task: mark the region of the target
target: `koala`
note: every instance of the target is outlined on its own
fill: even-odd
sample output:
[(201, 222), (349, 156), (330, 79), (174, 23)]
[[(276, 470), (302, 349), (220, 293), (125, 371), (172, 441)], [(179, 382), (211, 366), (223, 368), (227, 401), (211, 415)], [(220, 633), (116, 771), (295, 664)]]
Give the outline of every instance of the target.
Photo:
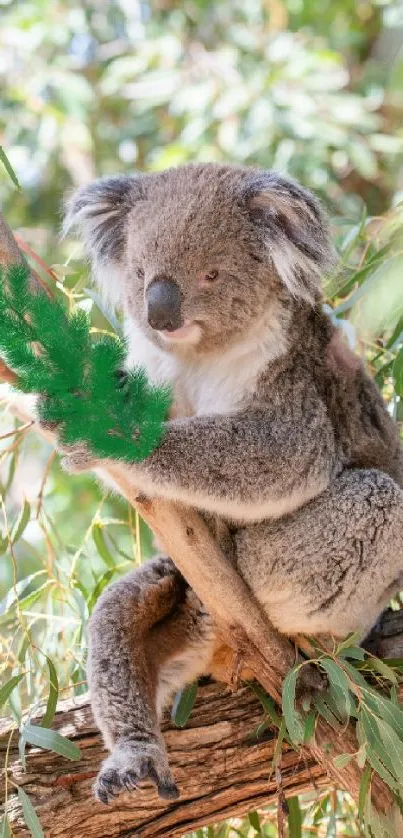
[[(143, 494), (179, 502), (200, 511), (214, 533), (222, 534), (228, 555), (277, 629), (287, 636), (302, 634), (342, 637), (353, 631), (365, 635), (401, 584), (403, 564), (403, 458), (398, 432), (375, 385), (322, 308), (321, 278), (334, 260), (326, 217), (317, 199), (298, 184), (274, 172), (228, 165), (194, 164), (158, 173), (104, 178), (79, 190), (69, 202), (66, 225), (79, 227), (103, 298), (122, 309), (129, 352), (128, 365), (143, 364), (153, 384), (170, 383), (174, 393), (173, 410), (160, 445), (143, 463), (120, 464), (128, 480)], [(159, 726), (160, 716), (174, 692), (201, 675), (213, 673), (218, 643), (212, 618), (167, 556), (152, 559), (105, 590), (90, 619), (89, 679), (94, 716), (110, 752), (95, 783), (95, 795), (103, 802), (149, 778), (163, 798), (178, 796)], [(100, 472), (105, 464), (80, 445), (66, 455), (66, 468)]]

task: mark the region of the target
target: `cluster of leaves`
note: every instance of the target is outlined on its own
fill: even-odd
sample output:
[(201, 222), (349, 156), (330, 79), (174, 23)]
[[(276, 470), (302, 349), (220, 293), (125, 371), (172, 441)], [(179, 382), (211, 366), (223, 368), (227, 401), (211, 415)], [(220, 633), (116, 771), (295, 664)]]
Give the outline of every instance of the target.
[(161, 440), (170, 402), (169, 389), (149, 386), (144, 370), (136, 369), (124, 375), (124, 386), (118, 379), (125, 360), (125, 346), (118, 338), (108, 335), (94, 342), (91, 338), (89, 320), (84, 311), (78, 310), (68, 316), (64, 305), (41, 291), (37, 293), (29, 289), (29, 268), (23, 264), (11, 266), (4, 277), (0, 276), (0, 351), (6, 361), (17, 374), (15, 385), (21, 392), (41, 395), (39, 414), (42, 421), (58, 427), (60, 440), (63, 444), (88, 443), (89, 449), (96, 456), (135, 461), (141, 461), (155, 449)]
[[(2, 12), (2, 47), (0, 121), (4, 143), (24, 190), (24, 199), (4, 191), (7, 216), (13, 225), (44, 225), (54, 233), (54, 219), (60, 209), (60, 192), (72, 183), (85, 182), (94, 175), (134, 168), (162, 168), (191, 160), (228, 159), (284, 169), (344, 207), (352, 202), (347, 193), (362, 193), (373, 212), (383, 211), (399, 182), (398, 173), (402, 157), (401, 115), (402, 61), (392, 36), (401, 0), (367, 0), (361, 3), (345, 0), (303, 3), (295, 0), (255, 0), (246, 4), (241, 0), (193, 0), (189, 2), (142, 0), (80, 3), (76, 0), (29, 2), (7, 2)], [(380, 39), (382, 50), (374, 48)]]
[[(362, 772), (359, 801), (358, 816), (368, 835), (381, 838), (386, 835), (394, 838), (395, 832), (392, 823), (388, 823), (388, 818), (373, 810), (370, 796), (371, 778), (374, 771), (384, 780), (393, 792), (396, 802), (403, 808), (403, 709), (398, 700), (397, 687), (402, 678), (403, 660), (383, 661), (366, 654), (362, 648), (355, 646), (351, 637), (333, 651), (332, 655), (321, 652), (314, 661), (326, 675), (329, 685), (325, 692), (314, 697), (312, 709), (310, 700), (305, 703), (302, 712), (296, 705), (296, 689), (298, 676), (304, 663), (295, 666), (287, 675), (283, 683), (283, 717), (279, 725), (279, 736), (286, 737), (295, 746), (309, 743), (314, 734), (317, 717), (321, 715), (336, 733), (352, 719), (356, 721), (357, 752), (334, 756), (334, 764), (342, 769), (354, 758)], [(364, 676), (376, 676), (376, 688)], [(330, 755), (334, 744), (330, 741), (328, 746)]]

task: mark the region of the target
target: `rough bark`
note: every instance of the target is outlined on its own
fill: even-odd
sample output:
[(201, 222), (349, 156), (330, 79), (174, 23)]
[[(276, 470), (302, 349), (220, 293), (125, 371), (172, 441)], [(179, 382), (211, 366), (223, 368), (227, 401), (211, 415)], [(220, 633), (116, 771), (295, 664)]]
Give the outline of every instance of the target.
[[(225, 642), (233, 651), (235, 668), (240, 663), (252, 671), (257, 679), (276, 700), (280, 700), (282, 679), (295, 659), (294, 647), (275, 630), (261, 610), (246, 585), (229, 562), (197, 513), (179, 505), (155, 499), (151, 500), (139, 495), (129, 484), (118, 466), (110, 465), (108, 472), (122, 493), (147, 521), (184, 575), (211, 613)], [(348, 789), (357, 797), (362, 772), (353, 760), (344, 770), (336, 768), (333, 761), (334, 756), (357, 749), (352, 725), (335, 738), (333, 730), (321, 720), (317, 724), (316, 743), (305, 750), (305, 759), (317, 761), (321, 777), (327, 773), (328, 781)], [(11, 233), (0, 214), (0, 263), (6, 264), (20, 257)], [(372, 790), (373, 802), (382, 810), (391, 805), (390, 792), (380, 780), (374, 779)], [(216, 793), (210, 785), (211, 803), (205, 802), (207, 820), (213, 819)], [(216, 780), (224, 783), (229, 757), (226, 751)], [(58, 798), (53, 791), (46, 805), (55, 813)], [(103, 831), (97, 835), (133, 834), (134, 822), (131, 827), (120, 832)], [(240, 771), (244, 769), (241, 751), (234, 753), (234, 761)], [(208, 757), (201, 751), (200, 783)], [(237, 812), (242, 811), (243, 788), (238, 791)], [(110, 818), (112, 829), (117, 817), (103, 814), (102, 819)], [(12, 373), (4, 369), (2, 374), (10, 380)], [(327, 748), (329, 741), (334, 744), (330, 756)], [(74, 834), (61, 831), (48, 834), (61, 835)], [(159, 831), (159, 835), (180, 833)], [(123, 817), (121, 807), (118, 803), (119, 818)], [(46, 759), (42, 754), (37, 758), (46, 763)], [(242, 776), (235, 782), (242, 787)], [(87, 783), (86, 790), (88, 807), (89, 788)], [(225, 712), (219, 722), (225, 724)], [(21, 776), (21, 782), (26, 783), (28, 778)], [(237, 797), (233, 790), (234, 809)], [(161, 808), (161, 804), (154, 802), (152, 806)], [(188, 766), (183, 774), (190, 773)], [(186, 784), (191, 779), (184, 776)], [(252, 805), (249, 799), (246, 808)], [(91, 812), (96, 803), (91, 803)], [(70, 828), (64, 823), (61, 828)]]
[[(60, 703), (52, 726), (80, 746), (83, 759), (73, 763), (54, 753), (27, 747), (27, 771), (23, 772), (18, 750), (18, 733), (9, 722), (0, 724), (0, 752), (4, 759), (8, 748), (8, 812), (14, 835), (18, 838), (30, 835), (24, 822), (16, 786), (22, 786), (37, 810), (46, 838), (76, 838), (84, 834), (89, 838), (139, 835), (148, 838), (175, 838), (204, 825), (233, 816), (239, 816), (277, 801), (276, 775), (271, 769), (277, 738), (277, 730), (268, 727), (257, 739), (254, 733), (264, 718), (264, 711), (251, 689), (245, 687), (233, 692), (219, 684), (210, 682), (200, 687), (194, 708), (186, 727), (180, 731), (167, 719), (164, 725), (164, 734), (174, 775), (180, 790), (180, 799), (172, 803), (160, 800), (149, 784), (137, 792), (126, 793), (106, 808), (92, 798), (91, 785), (104, 755), (101, 738), (94, 724), (87, 695)], [(306, 748), (298, 753), (283, 743), (280, 766), (282, 788), (287, 796), (323, 789), (329, 785), (329, 775)], [(380, 653), (386, 642), (390, 656), (396, 657), (403, 644), (403, 612), (386, 612), (370, 641), (373, 652)], [(4, 776), (0, 785), (0, 801), (4, 802)], [(345, 742), (344, 733), (340, 733), (340, 741)], [(336, 734), (329, 741), (335, 744)], [(330, 750), (329, 759), (336, 751)]]
[[(180, 836), (202, 825), (235, 815), (241, 815), (276, 800), (276, 782), (273, 774), (269, 780), (270, 768), (276, 743), (276, 732), (269, 729), (265, 734), (265, 740), (258, 743), (250, 737), (263, 717), (262, 707), (250, 689), (242, 688), (235, 694), (215, 683), (200, 687), (198, 698), (186, 728), (180, 731), (167, 722), (165, 726), (165, 738), (169, 752), (170, 763), (181, 794), (180, 800), (173, 803), (161, 801), (149, 785), (138, 792), (124, 794), (107, 807), (96, 802), (91, 796), (91, 785), (103, 756), (101, 739), (94, 725), (87, 697), (60, 703), (53, 727), (74, 741), (83, 752), (80, 762), (70, 762), (54, 753), (31, 747), (27, 759), (27, 772), (23, 773), (17, 745), (17, 733), (13, 738), (9, 754), (9, 798), (7, 808), (14, 836), (28, 836), (14, 783), (23, 787), (36, 809), (46, 838), (100, 838), (106, 836), (143, 836), (147, 838), (158, 838)], [(310, 757), (301, 759), (286, 745), (283, 749), (281, 763), (282, 784), (288, 796), (328, 782), (325, 771)], [(0, 751), (6, 751), (10, 733), (6, 728), (0, 736)], [(4, 796), (4, 783), (0, 793)]]

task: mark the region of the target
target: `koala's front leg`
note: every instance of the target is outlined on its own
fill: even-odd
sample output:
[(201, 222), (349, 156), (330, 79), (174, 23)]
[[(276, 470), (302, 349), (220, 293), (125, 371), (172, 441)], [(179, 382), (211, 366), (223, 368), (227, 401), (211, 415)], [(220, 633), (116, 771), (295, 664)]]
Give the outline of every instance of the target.
[[(336, 465), (336, 457), (333, 434), (326, 418), (324, 409), (319, 402), (309, 424), (295, 422), (293, 416), (289, 418), (271, 413), (265, 409), (248, 410), (238, 414), (206, 416), (168, 422), (161, 444), (146, 460), (138, 464), (127, 464), (120, 461), (118, 467), (137, 489), (151, 496), (174, 500), (217, 514), (243, 520), (258, 520), (281, 516), (300, 506), (325, 489), (334, 473)], [(70, 468), (83, 462), (81, 452), (68, 463)]]

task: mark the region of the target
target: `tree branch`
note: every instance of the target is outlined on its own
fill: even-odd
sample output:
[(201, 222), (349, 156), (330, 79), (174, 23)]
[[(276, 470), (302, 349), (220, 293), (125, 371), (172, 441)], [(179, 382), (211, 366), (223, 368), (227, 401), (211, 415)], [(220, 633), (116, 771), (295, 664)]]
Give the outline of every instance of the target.
[[(101, 738), (94, 724), (87, 695), (60, 702), (52, 727), (75, 742), (81, 748), (82, 760), (72, 763), (53, 752), (27, 746), (27, 771), (23, 771), (18, 750), (18, 734), (11, 723), (0, 723), (0, 753), (5, 754), (8, 748), (8, 814), (15, 838), (25, 838), (30, 834), (24, 822), (17, 786), (22, 786), (34, 805), (47, 838), (75, 838), (84, 833), (89, 838), (132, 836), (143, 838), (178, 838), (187, 832), (232, 816), (240, 817), (255, 809), (277, 802), (277, 787), (272, 765), (278, 732), (269, 726), (257, 740), (252, 734), (263, 720), (262, 706), (250, 689), (244, 687), (234, 693), (220, 685), (210, 682), (200, 687), (194, 708), (185, 729), (177, 729), (167, 719), (163, 727), (171, 767), (181, 793), (181, 799), (174, 803), (160, 800), (151, 784), (136, 792), (122, 795), (106, 807), (92, 799), (91, 786), (104, 755)], [(298, 754), (284, 742), (280, 762), (281, 782), (286, 796), (324, 790), (329, 784), (328, 772), (307, 752)], [(403, 629), (401, 613), (387, 612), (372, 639), (373, 650), (376, 654), (387, 641), (393, 658), (403, 643)], [(4, 802), (4, 776), (0, 786), (0, 802)], [(31, 722), (38, 723), (42, 717), (39, 713)], [(395, 836), (402, 835), (397, 826)]]

